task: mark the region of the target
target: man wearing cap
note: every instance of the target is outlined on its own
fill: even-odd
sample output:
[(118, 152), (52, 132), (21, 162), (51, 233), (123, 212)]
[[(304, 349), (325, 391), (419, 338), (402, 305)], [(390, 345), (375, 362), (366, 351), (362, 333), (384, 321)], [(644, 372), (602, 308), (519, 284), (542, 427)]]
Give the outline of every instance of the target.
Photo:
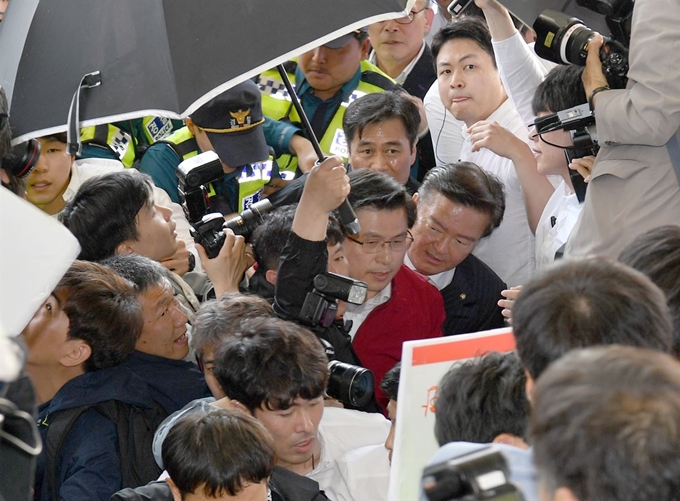
[(174, 203), (180, 203), (176, 170), (181, 161), (206, 151), (214, 151), (220, 159), (225, 174), (221, 181), (211, 183), (209, 190), (213, 208), (226, 216), (243, 210), (260, 199), (264, 185), (269, 182), (270, 174), (265, 162), (270, 155), (265, 136), (277, 137), (277, 144), (274, 148), (276, 155), (284, 151), (314, 157), (312, 147), (308, 140), (296, 134), (297, 129), (289, 125), (268, 120), (262, 113), (260, 93), (254, 83), (246, 81), (224, 92), (206, 103), (186, 119), (186, 126), (178, 130), (164, 140), (158, 142), (148, 149), (140, 164), (140, 170), (150, 175), (156, 185), (166, 191)]
[[(348, 153), (342, 123), (346, 107), (356, 99), (366, 94), (398, 89), (399, 85), (374, 65), (365, 60), (370, 45), (366, 28), (362, 28), (309, 51), (284, 64), (291, 81), (296, 87), (296, 91), (322, 149), (327, 154), (337, 154), (347, 161)], [(299, 125), (301, 120), (293, 106), (277, 69), (273, 69), (258, 75), (256, 82), (262, 93), (262, 105), (264, 114), (272, 119), (284, 121)], [(296, 170), (297, 160), (287, 155), (277, 159), (281, 170)], [(301, 165), (299, 170), (306, 171), (305, 166)]]

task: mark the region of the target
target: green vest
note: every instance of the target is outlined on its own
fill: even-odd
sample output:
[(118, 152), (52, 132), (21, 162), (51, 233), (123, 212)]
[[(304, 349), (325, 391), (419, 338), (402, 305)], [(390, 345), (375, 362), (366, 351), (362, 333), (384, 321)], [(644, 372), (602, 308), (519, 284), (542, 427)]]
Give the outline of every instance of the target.
[[(254, 163), (248, 168), (243, 169), (238, 179), (239, 186), (238, 203), (238, 212), (242, 212), (258, 201), (262, 196), (263, 187), (271, 180), (272, 160), (267, 161)], [(181, 161), (191, 158), (199, 153), (199, 148), (194, 136), (191, 133), (187, 127), (183, 127), (161, 141), (170, 145)], [(211, 182), (207, 188), (209, 196), (214, 196), (218, 194)]]
[[(343, 121), (345, 110), (350, 103), (366, 94), (381, 92), (396, 88), (398, 84), (374, 65), (366, 60), (361, 60), (361, 79), (358, 86), (351, 94), (347, 100), (343, 101), (329, 123), (322, 137), (317, 139), (323, 152), (332, 155), (340, 155), (345, 162), (348, 158), (348, 149), (343, 129)], [(297, 125), (302, 122), (292, 103), (288, 93), (277, 69), (271, 69), (259, 75), (256, 82), (262, 94), (262, 104), (263, 114), (275, 120), (289, 121)], [(281, 170), (294, 171), (297, 167), (297, 158), (287, 153), (277, 159)], [(292, 84), (295, 85), (295, 70), (298, 64), (290, 60), (285, 66)]]
[(80, 134), (81, 142), (85, 144), (92, 143), (108, 147), (120, 160), (126, 168), (132, 167), (136, 157), (136, 153), (135, 142), (130, 134), (118, 127), (112, 124), (102, 124), (104, 125), (90, 126), (81, 129)]
[(181, 127), (181, 121), (160, 117), (147, 116), (142, 118), (116, 123), (85, 127), (81, 129), (80, 134), (82, 144), (93, 143), (110, 149), (120, 160), (126, 168), (132, 167), (135, 160), (142, 155), (146, 148), (168, 135), (177, 127)]

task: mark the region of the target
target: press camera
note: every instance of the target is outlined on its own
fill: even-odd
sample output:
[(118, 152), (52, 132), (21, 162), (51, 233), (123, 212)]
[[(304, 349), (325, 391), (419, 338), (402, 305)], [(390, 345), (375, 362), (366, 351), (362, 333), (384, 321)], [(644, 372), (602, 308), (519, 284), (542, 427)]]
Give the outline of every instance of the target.
[(423, 490), (430, 501), (524, 501), (524, 497), (519, 489), (509, 481), (508, 467), (503, 456), (489, 448), (477, 451), (424, 468), (421, 483)]
[[(586, 61), (588, 44), (596, 32), (583, 25), (581, 20), (558, 11), (548, 9), (542, 12), (533, 24), (533, 28), (537, 35), (535, 46), (536, 55), (559, 64), (572, 64), (584, 66)], [(605, 20), (611, 33), (611, 37), (605, 37), (604, 43), (600, 50), (600, 58), (609, 86), (613, 88), (625, 88), (629, 66), (628, 57), (628, 47), (630, 43), (631, 23), (634, 0), (576, 0), (577, 4), (605, 16)]]
[(267, 198), (255, 203), (235, 217), (225, 222), (221, 213), (212, 212), (209, 187), (210, 183), (220, 180), (224, 175), (221, 163), (216, 153), (212, 151), (207, 151), (183, 161), (177, 168), (180, 197), (183, 201), (187, 213), (187, 217), (192, 227), (190, 231), (195, 241), (204, 247), (209, 258), (214, 258), (219, 252), (224, 242), (225, 236), (223, 230), (229, 227), (236, 235), (240, 235), (248, 239), (254, 230), (261, 224), (263, 215), (273, 208)]
[[(564, 149), (568, 164), (574, 159), (591, 155), (596, 157), (599, 147), (594, 115), (588, 104), (584, 104), (575, 107), (560, 111), (556, 113), (537, 118), (534, 124), (537, 134), (541, 135), (556, 130), (562, 130), (569, 131), (574, 146), (565, 148), (558, 145), (549, 144)], [(579, 202), (584, 202), (587, 184), (578, 172), (570, 169), (570, 177)]]

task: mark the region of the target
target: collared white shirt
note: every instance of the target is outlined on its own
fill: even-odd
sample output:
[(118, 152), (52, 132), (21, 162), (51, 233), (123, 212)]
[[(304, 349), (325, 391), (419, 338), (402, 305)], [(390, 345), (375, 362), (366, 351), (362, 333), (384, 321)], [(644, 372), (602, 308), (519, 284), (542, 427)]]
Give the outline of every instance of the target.
[(450, 284), (453, 279), (455, 272), (456, 268), (455, 267), (449, 270), (444, 271), (434, 275), (425, 275), (421, 273), (417, 270), (415, 266), (410, 259), (407, 252), (404, 259), (404, 264), (412, 270), (424, 277), (433, 285), (439, 290), (443, 289)]
[(542, 213), (536, 228), (536, 265), (537, 269), (548, 265), (554, 261), (556, 252), (564, 246), (577, 220), (583, 206), (579, 201), (575, 193), (571, 191), (563, 179), (548, 201)]
[(347, 309), (343, 316), (344, 320), (352, 320), (352, 327), (349, 333), (352, 340), (353, 340), (356, 333), (369, 314), (378, 306), (387, 302), (391, 296), (391, 281), (386, 287), (373, 297), (360, 305), (347, 304)]
[[(427, 42), (423, 41), (420, 51), (418, 53), (410, 62), (398, 76), (393, 79), (400, 85), (403, 85), (408, 76), (422, 55), (424, 51), (426, 43)], [(372, 50), (369, 57), (369, 62), (370, 62), (378, 67), (377, 56), (375, 50)]]
[[(472, 253), (495, 271), (509, 287), (526, 283), (531, 277), (535, 268), (535, 240), (529, 226), (520, 182), (513, 164), (511, 160), (500, 156), (485, 148), (475, 152), (471, 151), (472, 143), (464, 125), (462, 129), (464, 141), (460, 155), (460, 160), (473, 162), (488, 172), (497, 176), (504, 185), (506, 200), (506, 207), (502, 224), (488, 237), (481, 240)], [(506, 99), (486, 120), (491, 122), (496, 121), (525, 142), (529, 141), (526, 127), (510, 100)]]

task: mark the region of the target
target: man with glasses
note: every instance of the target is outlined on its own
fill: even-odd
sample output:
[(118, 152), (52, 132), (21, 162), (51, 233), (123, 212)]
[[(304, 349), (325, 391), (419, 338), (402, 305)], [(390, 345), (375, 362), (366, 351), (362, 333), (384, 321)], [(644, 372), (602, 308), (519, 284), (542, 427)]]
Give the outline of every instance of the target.
[(412, 230), (414, 242), (407, 252), (405, 263), (408, 267), (427, 277), (430, 283), (439, 289), (443, 298), (446, 317), (444, 324), (444, 335), (470, 333), (504, 326), (504, 320), (497, 303), (506, 285), (488, 266), (472, 254), (478, 242), (489, 235), (500, 225), (505, 209), (505, 197), (502, 183), (498, 178), (470, 162), (460, 162), (432, 169), (413, 198), (417, 206), (417, 218)]
[[(434, 12), (429, 6), (429, 0), (417, 0), (408, 16), (372, 24), (368, 27), (369, 39), (373, 49), (369, 56), (369, 60), (397, 82), (412, 96), (416, 98), (422, 110), (422, 102), (428, 90), (436, 79), (435, 64), (430, 48), (424, 38), (430, 31)], [(424, 173), (436, 164), (430, 134), (426, 127), (418, 142), (417, 172), (413, 175), (421, 181)]]
[(445, 318), (442, 296), (424, 278), (403, 265), (404, 256), (413, 242), (410, 230), (415, 220), (415, 204), (402, 185), (388, 175), (369, 169), (360, 169), (350, 172), (350, 193), (347, 198), (356, 213), (361, 229), (359, 234), (347, 236), (344, 247), (349, 266), (349, 273), (352, 278), (365, 282), (369, 287), (365, 303), (361, 305), (348, 305), (344, 318), (353, 322), (350, 332), (355, 350), (363, 365), (373, 371), (376, 383), (375, 392), (378, 403), (385, 409), (389, 399), (378, 386), (384, 375), (401, 359), (402, 345), (404, 341), (442, 336), (442, 324)]

